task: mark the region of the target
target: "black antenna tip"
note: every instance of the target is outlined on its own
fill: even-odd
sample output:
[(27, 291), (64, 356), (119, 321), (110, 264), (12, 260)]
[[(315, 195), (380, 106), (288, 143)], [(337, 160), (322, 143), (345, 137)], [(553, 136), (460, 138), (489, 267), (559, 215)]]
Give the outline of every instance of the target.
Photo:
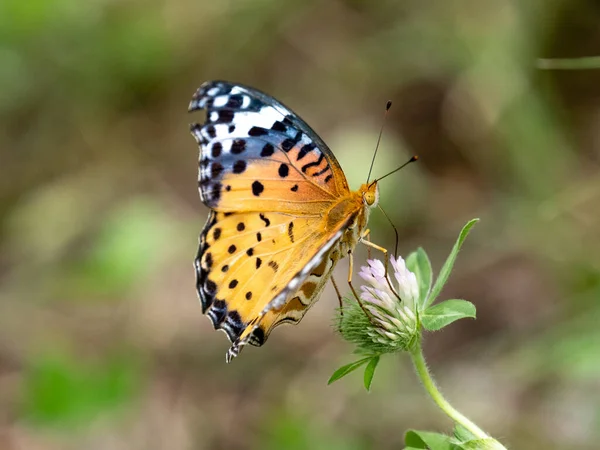
[(418, 160), (419, 158), (419, 156), (418, 155), (414, 155), (409, 162), (414, 162)]
[(388, 100), (386, 106), (386, 111), (387, 111), (391, 108), (392, 104), (391, 100)]

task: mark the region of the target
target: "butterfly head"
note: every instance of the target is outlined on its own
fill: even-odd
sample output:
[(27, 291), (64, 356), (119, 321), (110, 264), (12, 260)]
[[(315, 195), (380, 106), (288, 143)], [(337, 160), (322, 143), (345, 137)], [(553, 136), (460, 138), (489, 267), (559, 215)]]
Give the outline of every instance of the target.
[(377, 180), (376, 180), (368, 184), (364, 184), (360, 187), (359, 191), (361, 194), (364, 205), (370, 208), (376, 207), (378, 203), (379, 199), (379, 193)]

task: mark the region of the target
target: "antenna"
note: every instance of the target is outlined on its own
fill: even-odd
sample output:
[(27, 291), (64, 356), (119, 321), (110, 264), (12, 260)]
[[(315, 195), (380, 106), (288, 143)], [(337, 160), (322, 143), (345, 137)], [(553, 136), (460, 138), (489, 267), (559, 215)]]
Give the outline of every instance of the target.
[(395, 169), (381, 177), (378, 178), (371, 183), (372, 184), (381, 180), (387, 177), (400, 170), (409, 164), (413, 162), (415, 162), (419, 159), (418, 155), (414, 155), (406, 162), (399, 167)]
[(397, 257), (398, 253), (399, 235), (398, 231), (392, 220), (381, 206), (382, 205), (378, 205), (378, 207), (388, 221), (392, 227), (394, 231), (395, 235), (395, 244), (393, 256)]
[(392, 103), (389, 99), (386, 104), (386, 108), (384, 113), (384, 117), (382, 123), (379, 134), (375, 150), (371, 163), (366, 183), (369, 184), (369, 182), (373, 167), (375, 159), (379, 146), (386, 119), (388, 112), (392, 105)]

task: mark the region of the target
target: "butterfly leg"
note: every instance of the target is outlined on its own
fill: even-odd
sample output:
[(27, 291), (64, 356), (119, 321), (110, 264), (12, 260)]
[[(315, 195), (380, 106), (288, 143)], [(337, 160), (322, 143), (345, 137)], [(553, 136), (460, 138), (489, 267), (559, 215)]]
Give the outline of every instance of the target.
[[(363, 234), (363, 238), (365, 241), (366, 242), (370, 242), (370, 229), (366, 229), (364, 233)], [(371, 253), (372, 247), (368, 246), (367, 245), (368, 259), (372, 259), (372, 255)]]
[(338, 329), (341, 328), (343, 319), (343, 299), (339, 289), (336, 282), (335, 281), (333, 276), (331, 276), (331, 281), (332, 283), (338, 299), (339, 305), (340, 317), (338, 327)]
[(337, 296), (340, 308), (341, 313), (343, 314), (343, 300), (342, 296), (333, 276), (331, 276), (331, 281), (332, 283)]
[(388, 271), (389, 260), (389, 256), (388, 258), (389, 253), (387, 249), (371, 242), (370, 240), (365, 240), (364, 237), (371, 230), (366, 230), (366, 231), (360, 241), (361, 242), (370, 249), (371, 248), (382, 252), (384, 255), (385, 279), (386, 278), (388, 285), (391, 291), (398, 299), (398, 300), (402, 301), (402, 300), (396, 291), (393, 287), (390, 280), (388, 276), (389, 270)]

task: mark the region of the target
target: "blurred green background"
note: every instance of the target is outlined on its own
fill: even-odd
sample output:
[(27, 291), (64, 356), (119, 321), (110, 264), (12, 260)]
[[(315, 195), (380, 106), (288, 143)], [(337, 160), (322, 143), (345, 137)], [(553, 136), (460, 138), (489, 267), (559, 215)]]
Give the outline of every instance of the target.
[[(538, 58), (600, 55), (600, 5), (597, 1), (559, 0), (362, 1), (358, 0), (148, 1), (1, 0), (0, 19), (0, 449), (340, 449), (400, 449), (406, 428), (450, 431), (451, 423), (425, 398), (405, 357), (389, 355), (381, 363), (370, 394), (364, 392), (359, 372), (328, 387), (325, 382), (336, 367), (352, 360), (351, 349), (331, 329), (336, 301), (331, 286), (299, 326), (278, 328), (264, 348), (247, 350), (229, 366), (223, 362), (228, 343), (203, 317), (196, 296), (192, 261), (207, 212), (196, 194), (197, 149), (187, 124), (201, 119), (185, 112), (193, 91), (205, 80), (216, 78), (242, 82), (262, 89), (294, 108), (330, 144), (355, 189), (365, 180), (386, 100), (393, 100), (374, 173), (380, 175), (416, 152), (422, 160), (383, 182), (381, 203), (401, 231), (401, 255), (423, 245), (438, 270), (464, 222), (481, 216), (461, 254), (444, 297), (465, 298), (477, 304), (478, 320), (462, 321), (427, 338), (425, 353), (443, 391), (456, 407), (512, 449), (598, 449), (600, 425), (600, 70), (552, 71), (537, 69)], [(394, 234), (378, 212), (372, 215), (373, 240), (392, 248)], [(344, 260), (336, 272), (342, 281), (347, 268)]]

